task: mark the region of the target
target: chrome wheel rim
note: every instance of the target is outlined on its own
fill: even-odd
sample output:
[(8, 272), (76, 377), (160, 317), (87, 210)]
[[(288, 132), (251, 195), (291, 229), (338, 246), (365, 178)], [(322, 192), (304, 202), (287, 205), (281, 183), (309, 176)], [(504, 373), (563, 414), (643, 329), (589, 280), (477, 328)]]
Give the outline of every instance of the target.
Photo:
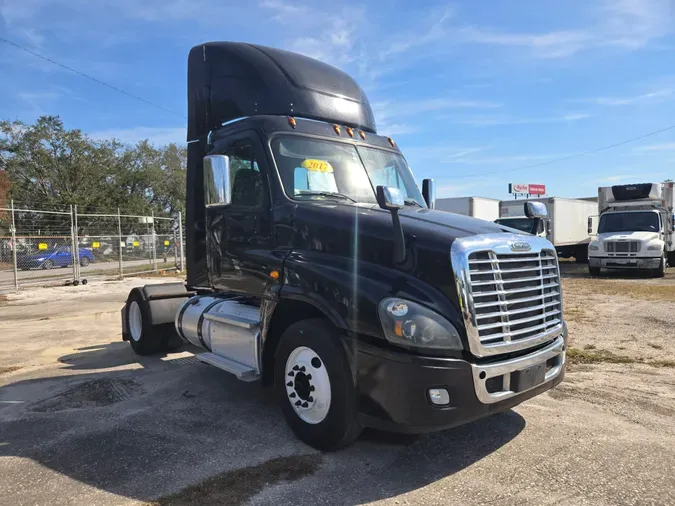
[(302, 346), (295, 349), (289, 356), (286, 362), (285, 373), (285, 387), (288, 400), (297, 415), (305, 422), (311, 424), (317, 424), (323, 421), (326, 417), (330, 408), (331, 400), (331, 388), (329, 376), (324, 363), (317, 353), (310, 348)]
[(129, 329), (132, 339), (137, 342), (140, 340), (142, 331), (142, 317), (140, 308), (137, 302), (134, 301), (130, 304), (129, 309)]

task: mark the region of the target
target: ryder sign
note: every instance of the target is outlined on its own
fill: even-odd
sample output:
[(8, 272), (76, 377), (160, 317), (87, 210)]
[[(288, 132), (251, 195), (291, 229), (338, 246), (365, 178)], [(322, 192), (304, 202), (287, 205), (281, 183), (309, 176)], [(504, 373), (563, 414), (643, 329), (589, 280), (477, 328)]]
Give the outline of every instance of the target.
[(546, 195), (546, 190), (545, 185), (539, 184), (525, 184), (509, 183), (509, 193), (512, 194), (542, 195)]

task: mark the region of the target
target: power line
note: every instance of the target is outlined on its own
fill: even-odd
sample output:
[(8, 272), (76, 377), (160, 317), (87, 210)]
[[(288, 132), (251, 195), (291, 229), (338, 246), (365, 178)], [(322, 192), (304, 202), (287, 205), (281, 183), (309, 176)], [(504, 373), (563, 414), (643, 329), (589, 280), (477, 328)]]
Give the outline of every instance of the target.
[(485, 173), (477, 174), (453, 176), (455, 179), (483, 177), (484, 176), (495, 175), (540, 167), (588, 155), (637, 141), (671, 130), (675, 129), (675, 124), (661, 129), (639, 136), (583, 152), (531, 165), (497, 171)]
[(5, 43), (25, 52), (62, 68), (73, 73), (116, 91), (122, 94), (151, 106), (162, 110), (166, 112), (184, 119), (186, 118), (184, 115), (177, 113), (162, 106), (149, 101), (143, 98), (130, 93), (115, 86), (107, 83), (87, 74), (79, 71), (45, 56), (31, 50), (7, 39), (0, 37), (0, 41)]

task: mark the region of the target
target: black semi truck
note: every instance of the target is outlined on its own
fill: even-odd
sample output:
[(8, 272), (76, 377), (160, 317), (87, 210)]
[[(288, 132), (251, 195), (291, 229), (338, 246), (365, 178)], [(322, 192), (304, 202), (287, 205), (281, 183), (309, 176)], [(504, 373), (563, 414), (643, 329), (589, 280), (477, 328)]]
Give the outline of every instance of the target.
[[(557, 385), (564, 376), (567, 332), (562, 312), (561, 282), (555, 249), (549, 241), (481, 220), (434, 210), (434, 184), (424, 179), (421, 192), (406, 161), (393, 139), (378, 135), (371, 107), (361, 87), (346, 73), (311, 58), (286, 51), (244, 43), (214, 42), (191, 48), (188, 62), (187, 283), (156, 284), (133, 289), (122, 311), (123, 337), (139, 355), (178, 348), (184, 341), (205, 349), (197, 357), (246, 381), (259, 380), (274, 387), (287, 422), (298, 438), (318, 449), (333, 450), (350, 444), (364, 427), (418, 434), (453, 427), (512, 407)], [(526, 203), (527, 216), (543, 218), (546, 210)]]

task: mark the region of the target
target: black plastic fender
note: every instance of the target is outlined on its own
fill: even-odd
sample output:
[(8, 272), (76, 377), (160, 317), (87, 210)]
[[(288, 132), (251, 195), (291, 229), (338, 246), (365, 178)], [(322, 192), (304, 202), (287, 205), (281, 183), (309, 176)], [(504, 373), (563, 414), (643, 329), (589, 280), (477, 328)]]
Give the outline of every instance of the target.
[(176, 314), (181, 306), (187, 299), (196, 294), (193, 292), (189, 292), (183, 283), (168, 283), (164, 284), (154, 284), (133, 288), (130, 293), (124, 306), (121, 311), (122, 325), (122, 339), (127, 342), (130, 338), (127, 326), (127, 308), (132, 295), (135, 293), (140, 293), (144, 306), (143, 310), (149, 314), (153, 326), (165, 324), (173, 322)]

